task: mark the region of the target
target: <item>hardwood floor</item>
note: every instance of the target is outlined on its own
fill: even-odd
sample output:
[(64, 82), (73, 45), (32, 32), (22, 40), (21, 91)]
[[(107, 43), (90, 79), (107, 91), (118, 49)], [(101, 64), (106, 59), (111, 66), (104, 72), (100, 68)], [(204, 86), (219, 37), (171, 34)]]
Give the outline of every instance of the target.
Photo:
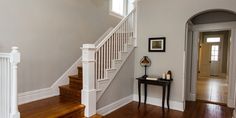
[(225, 106), (207, 103), (201, 102), (202, 101), (198, 101), (196, 102), (186, 102), (186, 110), (183, 112), (178, 111), (174, 110), (169, 110), (165, 109), (165, 113), (163, 113), (161, 107), (151, 105), (147, 105), (141, 104), (140, 108), (138, 110), (138, 103), (136, 102), (132, 102), (117, 110), (111, 113), (104, 117), (105, 118), (232, 118), (232, 115), (233, 109), (231, 109)]
[(19, 106), (19, 110), (21, 114), (21, 118), (79, 118), (83, 118), (84, 114), (84, 110), (85, 106), (76, 101), (72, 100), (69, 100), (64, 97), (58, 96), (54, 96), (56, 97), (53, 97), (37, 101), (25, 104)]
[(209, 78), (203, 77), (199, 77), (197, 81), (197, 99), (202, 100), (204, 100), (212, 102), (221, 103), (226, 104), (227, 102), (227, 96), (228, 86), (226, 78), (213, 77)]

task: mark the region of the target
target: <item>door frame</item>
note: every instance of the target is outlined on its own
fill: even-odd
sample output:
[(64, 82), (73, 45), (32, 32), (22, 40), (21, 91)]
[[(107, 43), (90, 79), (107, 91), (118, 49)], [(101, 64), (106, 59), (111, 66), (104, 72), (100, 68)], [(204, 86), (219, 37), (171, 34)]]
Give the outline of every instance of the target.
[[(185, 88), (191, 90), (185, 90), (186, 94), (185, 100), (197, 101), (196, 100), (196, 86), (197, 82), (198, 66), (198, 60), (199, 54), (198, 56), (199, 40), (200, 42), (199, 36), (200, 32), (213, 31), (230, 30), (231, 32), (231, 36), (229, 42), (230, 42), (229, 45), (230, 56), (228, 60), (229, 64), (229, 71), (228, 75), (229, 81), (228, 87), (227, 106), (230, 107), (234, 107), (235, 94), (235, 90), (236, 72), (232, 70), (236, 70), (236, 55), (233, 55), (236, 51), (233, 50), (236, 50), (236, 22), (226, 22), (224, 23), (216, 23), (206, 24), (196, 25), (192, 26), (191, 30), (193, 31), (193, 36), (192, 45), (191, 50), (192, 48), (192, 53), (190, 56), (192, 55), (191, 64), (192, 65), (190, 69), (191, 69), (191, 73), (189, 81), (189, 83), (186, 77), (185, 80), (186, 86)], [(188, 65), (186, 65), (185, 68), (185, 73), (188, 69)], [(187, 56), (185, 56), (185, 59), (187, 63)], [(187, 38), (185, 43), (187, 44)]]

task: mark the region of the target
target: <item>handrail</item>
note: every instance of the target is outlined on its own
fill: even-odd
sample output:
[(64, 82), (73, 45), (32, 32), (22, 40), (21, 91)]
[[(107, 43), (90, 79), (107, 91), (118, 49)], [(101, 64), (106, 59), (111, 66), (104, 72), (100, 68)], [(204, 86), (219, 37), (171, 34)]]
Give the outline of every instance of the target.
[(134, 13), (136, 9), (134, 9), (124, 18), (123, 18), (121, 22), (107, 35), (104, 39), (104, 40), (101, 41), (96, 47), (96, 51), (98, 51), (100, 47), (102, 47), (109, 38), (117, 31), (124, 22), (128, 19), (130, 15)]
[(10, 54), (8, 53), (0, 53), (0, 57), (4, 57), (9, 58), (10, 56)]
[(113, 27), (110, 27), (98, 40), (94, 43), (96, 47), (98, 44), (100, 44), (101, 41), (113, 30)]

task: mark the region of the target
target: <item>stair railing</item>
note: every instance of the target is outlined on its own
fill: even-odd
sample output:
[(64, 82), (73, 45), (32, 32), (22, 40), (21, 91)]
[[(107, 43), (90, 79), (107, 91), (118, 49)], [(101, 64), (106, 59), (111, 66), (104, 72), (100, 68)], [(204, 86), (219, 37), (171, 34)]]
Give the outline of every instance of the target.
[(18, 109), (17, 96), (17, 65), (20, 61), (20, 54), (17, 47), (12, 47), (12, 49), (11, 53), (0, 53), (0, 97), (0, 118), (20, 118), (20, 114)]
[(96, 80), (100, 80), (107, 79), (105, 73), (106, 75), (106, 69), (112, 69), (112, 60), (118, 60), (120, 56), (119, 57), (119, 52), (126, 51), (125, 46), (126, 45), (128, 44), (130, 40), (128, 39), (132, 39), (134, 35), (134, 30), (135, 30), (134, 26), (135, 26), (134, 22), (135, 18), (135, 9), (127, 15), (111, 32), (110, 34), (105, 37), (103, 41), (102, 41), (96, 46), (95, 55), (95, 76)]
[(103, 80), (107, 79), (106, 74), (106, 70), (111, 69), (112, 69), (112, 61), (115, 60), (119, 60), (120, 54), (119, 52), (126, 51), (125, 46), (126, 48), (131, 38), (133, 40), (136, 33), (136, 11), (135, 9), (132, 11), (124, 18), (122, 20), (101, 42), (97, 45), (91, 44), (83, 44), (82, 51), (82, 55), (83, 77), (83, 87), (81, 95), (82, 97), (82, 104), (86, 105), (85, 111), (85, 115), (86, 117), (90, 117), (95, 114), (96, 114), (96, 93), (98, 88), (96, 88), (96, 83)]

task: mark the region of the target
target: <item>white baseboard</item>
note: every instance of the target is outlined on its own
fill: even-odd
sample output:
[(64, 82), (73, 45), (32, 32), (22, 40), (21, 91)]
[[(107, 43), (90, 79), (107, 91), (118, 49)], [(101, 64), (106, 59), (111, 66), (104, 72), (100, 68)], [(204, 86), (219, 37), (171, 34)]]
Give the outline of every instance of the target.
[(196, 94), (192, 93), (190, 93), (190, 101), (196, 101)]
[(129, 103), (133, 101), (133, 95), (132, 95), (125, 97), (117, 101), (112, 103), (97, 110), (97, 113), (103, 115), (104, 116), (116, 110)]
[(45, 88), (43, 89), (37, 90), (21, 93), (18, 95), (18, 103), (19, 105), (22, 104), (38, 100), (54, 96), (58, 95), (59, 93), (58, 91), (51, 88)]
[[(169, 100), (171, 101), (169, 101), (170, 105), (170, 109), (172, 109), (180, 111), (184, 111), (184, 103), (182, 102)], [(147, 97), (147, 103), (150, 104), (158, 106), (162, 106), (162, 99), (159, 98)], [(138, 102), (138, 95), (134, 94), (133, 96), (133, 100)], [(141, 96), (141, 101), (144, 101), (144, 96)], [(165, 108), (167, 108), (166, 104), (165, 103)]]
[(234, 108), (236, 106), (234, 104), (234, 100), (232, 99), (227, 99), (227, 106), (231, 108)]
[(233, 111), (233, 117), (231, 118), (236, 118), (236, 111), (234, 109)]
[(19, 93), (18, 96), (18, 103), (19, 105), (22, 104), (38, 100), (54, 96), (59, 95), (59, 88), (58, 88), (59, 86), (68, 84), (69, 82), (68, 76), (77, 74), (78, 70), (77, 71), (77, 67), (81, 65), (81, 60), (82, 58), (80, 57), (64, 74), (50, 87), (49, 88), (45, 88), (37, 90), (30, 91), (22, 93)]

